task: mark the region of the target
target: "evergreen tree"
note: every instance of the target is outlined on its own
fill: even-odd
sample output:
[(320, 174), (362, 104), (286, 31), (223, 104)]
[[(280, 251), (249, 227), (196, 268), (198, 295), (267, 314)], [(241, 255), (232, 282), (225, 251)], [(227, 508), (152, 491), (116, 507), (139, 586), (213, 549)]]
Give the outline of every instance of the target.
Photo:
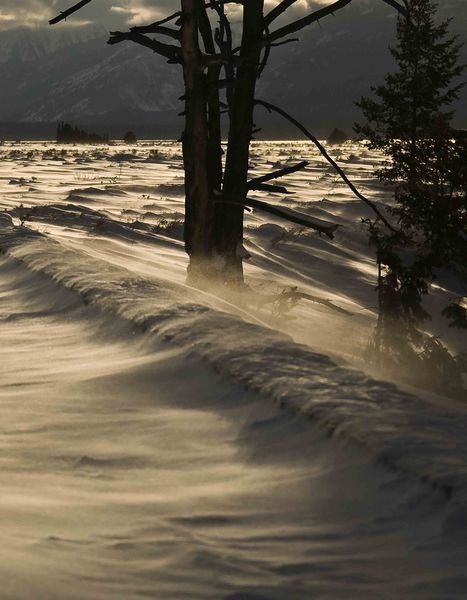
[(429, 0), (410, 0), (408, 4), (410, 15), (409, 19), (399, 16), (397, 23), (397, 46), (389, 49), (397, 64), (398, 71), (387, 76), (383, 85), (372, 88), (375, 98), (362, 98), (358, 104), (368, 122), (363, 125), (356, 125), (356, 131), (362, 137), (369, 140), (371, 148), (382, 150), (392, 161), (379, 173), (387, 181), (401, 181), (415, 183), (425, 181), (435, 156), (428, 135), (435, 121), (441, 118), (448, 123), (454, 112), (448, 107), (457, 99), (463, 84), (454, 82), (462, 73), (464, 67), (459, 64), (459, 50), (461, 46), (455, 37), (448, 37), (449, 20), (435, 25), (436, 5)]
[[(391, 210), (398, 220), (400, 231), (384, 233), (377, 224), (370, 224), (371, 240), (377, 248), (378, 262), (379, 320), (375, 339), (377, 349), (400, 365), (416, 367), (418, 362), (429, 354), (432, 363), (434, 353), (449, 365), (447, 377), (452, 379), (452, 365), (441, 345), (432, 341), (429, 349), (427, 339), (419, 331), (420, 324), (430, 316), (422, 308), (422, 300), (439, 268), (454, 267), (461, 269), (467, 255), (466, 229), (467, 221), (467, 196), (466, 145), (465, 140), (456, 139), (450, 124), (453, 113), (451, 105), (458, 97), (463, 84), (457, 82), (465, 67), (459, 64), (459, 44), (456, 37), (449, 36), (450, 19), (436, 25), (436, 5), (429, 0), (408, 0), (409, 18), (399, 17), (397, 25), (397, 45), (390, 50), (397, 64), (397, 71), (388, 75), (382, 85), (372, 88), (373, 98), (361, 98), (359, 105), (367, 122), (354, 126), (359, 137), (368, 141), (369, 148), (381, 150), (388, 159), (377, 173), (382, 182), (395, 186), (395, 204)], [(456, 326), (465, 327), (467, 323), (467, 312), (459, 303), (442, 311)]]

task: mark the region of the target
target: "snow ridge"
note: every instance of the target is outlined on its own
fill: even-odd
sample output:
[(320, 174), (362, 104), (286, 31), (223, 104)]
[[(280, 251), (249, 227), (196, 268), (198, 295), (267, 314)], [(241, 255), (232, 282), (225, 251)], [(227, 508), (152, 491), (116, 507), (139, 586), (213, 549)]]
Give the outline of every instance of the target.
[(0, 214), (0, 250), (19, 261), (26, 267), (81, 295), (84, 301), (134, 324), (139, 330), (170, 340), (208, 361), (217, 372), (234, 380), (317, 423), (332, 435), (341, 436), (369, 449), (377, 461), (391, 468), (417, 478), (444, 492), (447, 499), (454, 497), (464, 504), (467, 494), (467, 413), (455, 409), (434, 406), (392, 384), (376, 380), (356, 370), (339, 365), (327, 356), (315, 352), (309, 347), (295, 343), (286, 335), (203, 305), (189, 288), (159, 280), (135, 276), (125, 269), (106, 264), (77, 251), (70, 251), (57, 242), (27, 228), (14, 226), (9, 216)]

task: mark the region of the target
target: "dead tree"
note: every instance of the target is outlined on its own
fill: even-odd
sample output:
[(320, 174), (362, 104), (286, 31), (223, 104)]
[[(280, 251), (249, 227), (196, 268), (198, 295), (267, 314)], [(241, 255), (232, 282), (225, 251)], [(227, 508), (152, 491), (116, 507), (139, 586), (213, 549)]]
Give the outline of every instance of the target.
[[(130, 41), (144, 46), (182, 68), (185, 91), (183, 96), (185, 124), (182, 139), (185, 176), (185, 246), (190, 259), (187, 280), (196, 285), (202, 285), (207, 281), (242, 284), (243, 280), (242, 256), (244, 208), (249, 206), (316, 230), (332, 239), (338, 225), (315, 220), (301, 213), (273, 206), (248, 196), (249, 191), (260, 190), (287, 193), (286, 187), (269, 183), (307, 166), (306, 162), (251, 180), (247, 179), (250, 144), (254, 132), (253, 117), (255, 106), (262, 106), (283, 116), (300, 129), (315, 145), (357, 197), (371, 207), (378, 218), (388, 227), (392, 227), (375, 205), (361, 194), (313, 135), (282, 109), (255, 98), (257, 81), (266, 67), (272, 48), (296, 40), (290, 36), (351, 4), (354, 0), (339, 0), (275, 29), (275, 21), (286, 13), (298, 0), (282, 0), (268, 13), (264, 14), (264, 0), (180, 0), (180, 10), (164, 19), (146, 26), (133, 27), (127, 32), (111, 32), (109, 45)], [(229, 3), (243, 6), (243, 15), (240, 48), (234, 48), (231, 25), (225, 11)], [(222, 112), (228, 115), (228, 139), (225, 166), (222, 160)], [(93, 0), (83, 0), (49, 21), (57, 24)], [(407, 16), (406, 0), (381, 0)]]

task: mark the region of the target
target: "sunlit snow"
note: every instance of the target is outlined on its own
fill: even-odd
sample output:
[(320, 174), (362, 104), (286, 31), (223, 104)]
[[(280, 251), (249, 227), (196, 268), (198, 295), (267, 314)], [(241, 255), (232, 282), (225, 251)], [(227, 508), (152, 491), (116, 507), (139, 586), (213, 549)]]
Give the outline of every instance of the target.
[[(180, 145), (174, 142), (142, 142), (135, 147), (111, 146), (93, 147), (4, 142), (0, 147), (0, 260), (0, 377), (2, 489), (0, 504), (3, 537), (0, 572), (5, 599), (126, 599), (147, 597), (164, 599), (283, 600), (388, 598), (435, 600), (465, 598), (467, 583), (464, 566), (467, 547), (467, 405), (375, 378), (363, 356), (376, 319), (376, 267), (362, 219), (371, 216), (309, 145), (297, 142), (254, 142), (251, 155), (251, 173), (257, 175), (305, 159), (311, 165), (281, 181), (293, 195), (257, 193), (257, 197), (340, 225), (334, 241), (255, 212), (246, 214), (245, 247), (252, 257), (244, 266), (251, 292), (243, 298), (220, 297), (185, 286), (187, 260), (182, 243), (183, 179)], [(331, 150), (356, 185), (382, 207), (391, 200), (391, 190), (380, 186), (371, 174), (380, 157), (351, 142)], [(457, 282), (439, 281), (428, 307), (434, 315), (430, 331), (441, 335), (453, 351), (465, 350), (465, 339), (436, 315), (445, 298), (463, 294)], [(282, 289), (294, 287), (308, 296), (289, 309), (276, 300)]]

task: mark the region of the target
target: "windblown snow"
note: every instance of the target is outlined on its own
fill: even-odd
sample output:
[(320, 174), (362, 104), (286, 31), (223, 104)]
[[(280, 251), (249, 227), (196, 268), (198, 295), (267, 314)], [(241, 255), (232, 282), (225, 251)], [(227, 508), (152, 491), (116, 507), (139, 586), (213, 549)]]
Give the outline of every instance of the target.
[[(364, 365), (363, 352), (375, 323), (375, 266), (360, 219), (370, 216), (308, 145), (295, 142), (253, 144), (251, 171), (256, 176), (306, 158), (311, 165), (283, 181), (293, 195), (258, 193), (257, 197), (340, 226), (333, 241), (255, 212), (247, 214), (245, 248), (251, 257), (246, 263), (246, 277), (252, 291), (242, 299), (218, 298), (185, 286), (186, 259), (182, 241), (183, 189), (180, 148), (175, 142), (146, 142), (134, 147), (64, 147), (43, 143), (3, 144), (0, 148), (0, 333), (0, 392), (3, 481), (0, 514), (4, 522), (0, 569), (4, 598), (93, 599), (123, 598), (257, 600), (331, 598), (461, 599), (466, 597), (465, 556), (467, 549), (467, 405), (376, 378)], [(356, 185), (382, 207), (391, 197), (371, 176), (379, 157), (349, 142), (332, 150)], [(459, 282), (440, 280), (429, 307), (434, 317), (430, 327), (455, 351), (465, 350), (465, 340), (436, 316), (447, 297), (466, 294)], [(304, 297), (294, 305), (281, 296), (281, 290), (295, 287)]]

